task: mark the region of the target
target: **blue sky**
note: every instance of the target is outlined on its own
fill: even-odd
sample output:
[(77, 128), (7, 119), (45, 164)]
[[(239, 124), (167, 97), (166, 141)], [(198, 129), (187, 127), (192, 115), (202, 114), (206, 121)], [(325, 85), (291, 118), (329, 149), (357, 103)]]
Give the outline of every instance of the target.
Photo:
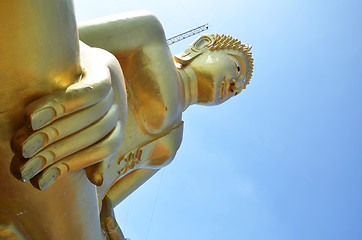
[[(127, 237), (133, 240), (224, 239), (269, 240), (336, 239), (362, 240), (362, 126), (362, 73), (362, 19), (361, 15), (362, 1), (300, 1), (266, 0), (247, 1), (225, 0), (221, 2), (198, 0), (147, 1), (95, 0), (74, 0), (78, 21), (139, 9), (148, 9), (156, 15), (163, 24), (167, 37), (173, 36), (205, 23), (212, 25), (208, 33), (227, 34), (253, 45), (254, 73), (250, 84), (241, 94), (222, 105), (214, 107), (191, 106), (184, 114), (185, 128), (183, 142), (175, 160), (156, 175), (116, 208), (117, 219)], [(174, 55), (180, 52), (194, 39), (189, 39), (170, 47)]]

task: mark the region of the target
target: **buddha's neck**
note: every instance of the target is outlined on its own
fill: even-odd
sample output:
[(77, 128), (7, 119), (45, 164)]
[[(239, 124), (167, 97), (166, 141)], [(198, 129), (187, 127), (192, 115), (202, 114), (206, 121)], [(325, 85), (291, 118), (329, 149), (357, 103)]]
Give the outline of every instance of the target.
[(197, 79), (195, 73), (192, 68), (188, 65), (189, 66), (185, 66), (178, 68), (177, 69), (177, 70), (183, 83), (185, 96), (185, 103), (184, 110), (185, 110), (191, 105), (197, 103), (198, 96), (198, 92)]

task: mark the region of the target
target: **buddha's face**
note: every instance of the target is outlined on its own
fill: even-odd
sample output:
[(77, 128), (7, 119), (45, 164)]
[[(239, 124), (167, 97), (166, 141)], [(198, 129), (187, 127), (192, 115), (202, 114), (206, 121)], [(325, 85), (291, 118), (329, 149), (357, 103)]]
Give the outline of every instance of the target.
[(253, 68), (253, 60), (251, 57), (251, 45), (243, 44), (239, 41), (229, 36), (219, 35), (204, 35), (200, 37), (183, 52), (175, 56), (175, 61), (183, 68), (191, 68), (196, 75), (197, 87), (197, 104), (216, 105), (224, 102), (244, 89), (249, 82)]
[(235, 55), (222, 50), (216, 51), (208, 51), (196, 57), (190, 64), (190, 66), (194, 71), (196, 75), (198, 84), (198, 103), (208, 105), (216, 105), (224, 102), (240, 92), (246, 85), (246, 77), (248, 66), (247, 58), (244, 56), (235, 52)]

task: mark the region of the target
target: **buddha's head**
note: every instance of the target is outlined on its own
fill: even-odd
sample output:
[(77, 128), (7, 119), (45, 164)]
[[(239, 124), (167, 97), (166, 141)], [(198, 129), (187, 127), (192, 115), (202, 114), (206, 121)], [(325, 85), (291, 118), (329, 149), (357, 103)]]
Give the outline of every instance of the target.
[(197, 103), (207, 105), (216, 105), (224, 102), (233, 96), (238, 94), (243, 89), (245, 89), (251, 78), (253, 69), (253, 59), (250, 52), (251, 46), (243, 43), (229, 36), (219, 35), (204, 35), (200, 37), (182, 53), (175, 56), (175, 60), (179, 65), (180, 68), (184, 68), (191, 67), (196, 76), (197, 82)]

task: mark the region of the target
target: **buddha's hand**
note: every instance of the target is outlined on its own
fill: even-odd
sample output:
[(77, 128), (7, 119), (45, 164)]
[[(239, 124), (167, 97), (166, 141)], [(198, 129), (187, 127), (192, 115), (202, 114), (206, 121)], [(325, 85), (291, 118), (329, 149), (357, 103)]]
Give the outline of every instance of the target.
[(18, 159), (17, 169), (19, 177), (25, 182), (30, 181), (42, 191), (70, 172), (85, 169), (89, 180), (97, 185), (101, 185), (106, 169), (115, 156), (122, 140), (127, 111), (127, 100), (123, 74), (117, 59), (111, 54), (103, 50), (93, 48), (81, 43), (80, 50), (80, 55), (83, 74), (80, 80), (67, 88), (35, 101), (27, 106), (25, 116), (27, 124), (15, 134), (12, 140), (12, 147)]

